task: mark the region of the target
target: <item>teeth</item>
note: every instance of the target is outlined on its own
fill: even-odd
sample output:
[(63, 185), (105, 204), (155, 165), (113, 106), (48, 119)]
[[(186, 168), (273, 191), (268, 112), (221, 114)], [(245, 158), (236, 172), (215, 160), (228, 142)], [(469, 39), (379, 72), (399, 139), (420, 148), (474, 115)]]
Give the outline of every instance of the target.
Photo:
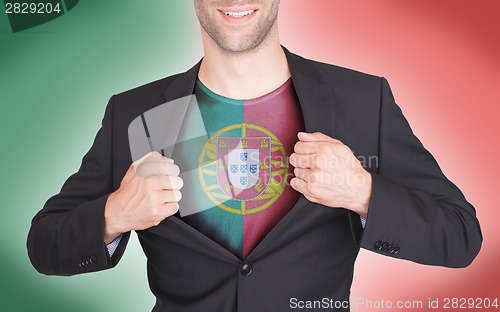
[(247, 10), (249, 11), (237, 12), (222, 12), (226, 15), (229, 16), (236, 18), (240, 18), (244, 16), (246, 16), (253, 13), (256, 10)]

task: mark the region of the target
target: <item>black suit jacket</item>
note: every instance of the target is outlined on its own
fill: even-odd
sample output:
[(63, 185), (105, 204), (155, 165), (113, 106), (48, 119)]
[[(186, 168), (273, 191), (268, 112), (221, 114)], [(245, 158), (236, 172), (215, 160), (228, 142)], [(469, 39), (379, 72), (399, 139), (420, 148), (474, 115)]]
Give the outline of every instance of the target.
[[(444, 176), (435, 160), (414, 135), (393, 98), (387, 81), (383, 78), (305, 59), (290, 52), (284, 48), (308, 132), (318, 131), (340, 140), (350, 147), (358, 158), (373, 161), (367, 169), (372, 175), (373, 186), (366, 226), (363, 230), (359, 216), (342, 208), (333, 208), (310, 202), (302, 196), (291, 210), (249, 255), (244, 262), (175, 216), (168, 217), (156, 227), (137, 232), (141, 244), (148, 259), (148, 276), (151, 289), (157, 299), (154, 311), (285, 311), (290, 310), (290, 298), (309, 300), (325, 298), (347, 301), (350, 291), (354, 263), (360, 247), (390, 256), (424, 264), (458, 267), (468, 266), (478, 253), (482, 242), (481, 232), (474, 208), (466, 201), (460, 190)], [(123, 176), (132, 162), (126, 127), (140, 114), (163, 103), (192, 94), (200, 62), (188, 71), (113, 96), (108, 103), (102, 125), (91, 148), (84, 157), (80, 169), (66, 181), (60, 193), (49, 199), (41, 211), (34, 217), (27, 241), (28, 253), (33, 265), (39, 272), (50, 275), (72, 275), (112, 268), (119, 262), (130, 235), (126, 232), (111, 259), (103, 241), (105, 203), (109, 194), (117, 189)]]

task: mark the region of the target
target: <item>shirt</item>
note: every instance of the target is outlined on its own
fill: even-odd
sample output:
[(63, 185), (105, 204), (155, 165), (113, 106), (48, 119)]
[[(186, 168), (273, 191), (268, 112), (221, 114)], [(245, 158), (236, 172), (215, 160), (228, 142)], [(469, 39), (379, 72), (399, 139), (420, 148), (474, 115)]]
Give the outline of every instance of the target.
[[(304, 131), (304, 123), (299, 103), (290, 77), (282, 86), (267, 94), (250, 100), (236, 100), (221, 96), (211, 91), (198, 79), (196, 83), (194, 92), (201, 119), (196, 119), (197, 107), (189, 108), (179, 134), (178, 141), (183, 142), (174, 149), (172, 157), (180, 168), (184, 182), (182, 191), (183, 197), (179, 202), (182, 220), (233, 253), (244, 259), (257, 244), (265, 237), (293, 206), (301, 195), (289, 185), (293, 170), (288, 161), (288, 157), (293, 151), (298, 131)], [(201, 126), (207, 134), (207, 140), (182, 140), (183, 137), (189, 138), (191, 132), (198, 131)], [(190, 210), (188, 215), (182, 216), (183, 206), (196, 207), (194, 211)]]

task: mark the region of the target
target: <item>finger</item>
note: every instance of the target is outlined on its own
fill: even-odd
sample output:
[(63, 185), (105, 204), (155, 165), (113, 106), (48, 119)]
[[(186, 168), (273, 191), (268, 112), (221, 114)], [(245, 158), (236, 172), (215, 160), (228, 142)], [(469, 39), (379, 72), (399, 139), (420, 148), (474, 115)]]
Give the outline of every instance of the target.
[(154, 151), (152, 151), (144, 155), (139, 159), (133, 162), (129, 167), (126, 173), (126, 176), (133, 171), (135, 174), (137, 170), (136, 170), (138, 166), (142, 163), (148, 158), (158, 152)]
[(176, 164), (172, 163), (164, 163), (163, 167), (167, 176), (178, 176), (180, 173), (180, 169)]
[(305, 196), (309, 201), (314, 202), (318, 202), (318, 199), (310, 194), (307, 182), (299, 178), (295, 177), (290, 181), (290, 185), (296, 190)]
[(146, 179), (143, 180), (145, 189), (148, 189), (161, 192), (165, 191), (180, 190), (183, 186), (183, 181), (180, 177), (176, 176), (162, 176), (162, 177)]
[(182, 197), (181, 192), (178, 190), (170, 190), (166, 191), (162, 191), (160, 197), (161, 202), (163, 203), (174, 202), (178, 202)]
[(294, 178), (292, 178), (290, 182), (291, 187), (297, 191), (305, 195), (310, 195), (308, 191), (308, 186), (306, 181), (300, 178), (296, 177)]
[(143, 162), (148, 158), (150, 157), (154, 157), (156, 155), (154, 154), (159, 154), (159, 153), (155, 151), (151, 151), (149, 152), (141, 157), (141, 158), (133, 162), (134, 165), (137, 166), (141, 164)]
[(136, 169), (136, 174), (143, 178), (160, 178), (164, 176), (176, 176), (181, 172), (178, 166), (172, 163), (163, 162), (163, 161), (161, 162), (145, 162), (140, 164)]
[(298, 135), (299, 140), (303, 141), (312, 142), (325, 142), (338, 143), (342, 143), (340, 140), (336, 139), (319, 132), (309, 133), (303, 132), (299, 132)]
[(161, 179), (161, 182), (159, 190), (180, 190), (183, 186), (183, 181), (180, 177), (176, 176), (171, 176), (164, 179)]
[(136, 168), (136, 173), (139, 177), (144, 178), (161, 178), (169, 176), (176, 176), (179, 174), (180, 170), (177, 165), (172, 163), (156, 162), (155, 163), (151, 162), (152, 163), (143, 163)]
[(126, 183), (132, 179), (134, 178), (137, 173), (137, 167), (142, 163), (148, 158), (153, 155), (154, 155), (155, 151), (152, 151), (146, 154), (142, 157), (131, 164), (126, 172), (122, 182)]
[(347, 147), (339, 141), (337, 142), (313, 141), (298, 141), (294, 146), (294, 151), (299, 154), (312, 154), (328, 152), (344, 147)]
[(294, 175), (302, 180), (307, 181), (309, 180), (309, 177), (310, 169), (307, 169), (296, 167), (294, 169)]
[(317, 142), (312, 142), (298, 141), (294, 146), (294, 152), (300, 154), (313, 154), (317, 152), (318, 150), (318, 144), (321, 144)]
[(295, 168), (294, 171), (295, 176), (303, 180), (309, 184), (309, 186), (316, 186), (321, 185), (322, 180), (323, 176), (320, 170), (313, 169)]
[(290, 164), (297, 168), (313, 168), (314, 166), (315, 156), (313, 155), (306, 155), (294, 153), (290, 155), (289, 160)]
[(179, 204), (176, 202), (167, 202), (163, 204), (163, 207), (165, 210), (167, 217), (175, 214), (179, 209)]

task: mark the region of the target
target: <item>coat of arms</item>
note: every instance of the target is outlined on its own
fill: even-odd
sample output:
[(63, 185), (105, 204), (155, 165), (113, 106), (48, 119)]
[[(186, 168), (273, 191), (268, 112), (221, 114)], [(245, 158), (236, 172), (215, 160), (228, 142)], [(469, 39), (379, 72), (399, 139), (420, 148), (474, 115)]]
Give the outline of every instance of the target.
[(270, 150), (270, 137), (247, 137), (243, 138), (225, 137), (217, 137), (217, 180), (219, 185), (224, 193), (233, 199), (243, 201), (249, 200), (257, 197), (263, 193), (269, 184), (270, 174), (270, 168), (269, 164), (271, 155)]
[(285, 188), (288, 175), (288, 158), (285, 148), (278, 138), (269, 130), (257, 125), (245, 123), (241, 123), (228, 126), (219, 130), (208, 139), (203, 147), (199, 157), (198, 170), (199, 181), (204, 193), (217, 207), (231, 213), (243, 215), (256, 213), (269, 207), (280, 197)]

